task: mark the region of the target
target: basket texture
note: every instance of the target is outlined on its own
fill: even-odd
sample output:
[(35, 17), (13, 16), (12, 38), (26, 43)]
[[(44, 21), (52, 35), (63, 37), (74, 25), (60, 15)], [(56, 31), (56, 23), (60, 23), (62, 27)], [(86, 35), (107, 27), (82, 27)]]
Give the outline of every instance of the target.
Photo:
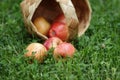
[(48, 37), (38, 32), (36, 28), (33, 23), (34, 19), (38, 17), (39, 16), (43, 17), (50, 23), (54, 22), (53, 21), (56, 17), (57, 16), (62, 13), (64, 14), (67, 22), (67, 25), (69, 29), (69, 36), (68, 40), (69, 40), (75, 37), (76, 36), (81, 36), (86, 31), (90, 24), (91, 16), (91, 11), (92, 13), (91, 8), (89, 2), (89, 0), (23, 0), (20, 4), (22, 13), (23, 15), (24, 22), (27, 29), (28, 29), (29, 33), (34, 33), (40, 37), (40, 38), (47, 39)]

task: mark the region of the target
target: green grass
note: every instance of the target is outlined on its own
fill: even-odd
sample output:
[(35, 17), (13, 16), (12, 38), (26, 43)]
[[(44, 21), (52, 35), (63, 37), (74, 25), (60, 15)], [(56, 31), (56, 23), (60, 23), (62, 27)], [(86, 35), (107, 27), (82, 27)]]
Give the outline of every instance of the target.
[(91, 5), (92, 9), (92, 19), (89, 28), (83, 36), (72, 41), (72, 43), (76, 46), (77, 50), (73, 59), (69, 59), (65, 62), (61, 62), (61, 61), (57, 62), (53, 59), (52, 55), (49, 53), (50, 54), (42, 64), (39, 64), (35, 62), (32, 64), (28, 64), (26, 60), (23, 56), (26, 47), (29, 43), (34, 42), (41, 42), (43, 41), (34, 35), (29, 35), (26, 29), (25, 29), (19, 5), (22, 0), (0, 0), (0, 80), (120, 80), (120, 28), (120, 4), (119, 6), (120, 0), (90, 0)]

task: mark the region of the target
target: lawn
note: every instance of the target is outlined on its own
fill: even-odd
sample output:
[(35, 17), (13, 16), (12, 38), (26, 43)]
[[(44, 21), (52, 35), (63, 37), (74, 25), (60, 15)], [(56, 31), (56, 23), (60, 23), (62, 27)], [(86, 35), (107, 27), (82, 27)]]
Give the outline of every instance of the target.
[(26, 46), (30, 43), (35, 42), (42, 42), (44, 41), (34, 35), (30, 35), (27, 31), (24, 25), (19, 5), (22, 0), (0, 0), (0, 80), (120, 80), (120, 0), (89, 0), (91, 4), (92, 10), (92, 16), (91, 23), (88, 29), (85, 34), (81, 37), (74, 39), (71, 43), (75, 46), (77, 50), (74, 56), (75, 57), (64, 62), (61, 61), (57, 62), (53, 59), (52, 55), (52, 51), (48, 53), (49, 55), (42, 64), (38, 64), (36, 61), (32, 64), (29, 64), (23, 56), (25, 51)]

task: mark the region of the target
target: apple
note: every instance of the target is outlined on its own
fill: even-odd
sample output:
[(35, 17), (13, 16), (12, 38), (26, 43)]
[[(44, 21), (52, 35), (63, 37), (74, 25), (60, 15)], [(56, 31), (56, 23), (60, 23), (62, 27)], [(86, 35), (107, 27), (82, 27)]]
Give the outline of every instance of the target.
[(47, 54), (46, 55), (47, 50), (42, 44), (38, 43), (32, 43), (28, 45), (26, 49), (28, 51), (23, 55), (26, 57), (31, 57), (39, 62), (43, 62), (43, 61)]
[(70, 43), (64, 42), (60, 44), (54, 49), (53, 56), (55, 59), (59, 59), (60, 57), (64, 58), (69, 57), (73, 57), (73, 56), (75, 52), (75, 47)]
[(61, 42), (62, 44), (62, 40), (57, 37), (53, 37), (49, 38), (45, 41), (43, 45), (45, 46), (48, 51), (50, 48), (54, 48), (57, 47)]
[(45, 20), (45, 18), (41, 17), (37, 17), (33, 22), (33, 23), (35, 26), (38, 32), (42, 34), (47, 36), (48, 34), (48, 32), (50, 28), (50, 23)]
[(66, 20), (64, 14), (60, 14), (54, 19), (54, 23), (57, 22), (61, 22), (66, 24)]
[(49, 37), (57, 37), (64, 41), (66, 41), (68, 39), (69, 33), (68, 28), (65, 23), (57, 22), (56, 22), (51, 25), (51, 29), (49, 31)]

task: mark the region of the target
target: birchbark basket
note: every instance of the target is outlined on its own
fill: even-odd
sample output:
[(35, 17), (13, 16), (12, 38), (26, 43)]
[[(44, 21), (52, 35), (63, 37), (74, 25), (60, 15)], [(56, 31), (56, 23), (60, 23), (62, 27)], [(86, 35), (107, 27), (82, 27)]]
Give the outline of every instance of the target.
[(69, 40), (75, 37), (76, 36), (80, 36), (85, 33), (85, 32), (88, 28), (90, 24), (91, 16), (91, 11), (92, 13), (90, 5), (89, 0), (23, 0), (20, 4), (22, 13), (23, 15), (24, 22), (27, 29), (29, 33), (33, 34), (33, 33), (37, 35), (41, 38), (46, 39), (48, 39), (48, 37), (38, 32), (36, 28), (33, 23), (34, 19), (40, 16), (44, 17), (49, 23), (53, 23), (52, 22), (56, 17), (57, 16), (62, 13), (64, 14), (67, 22), (67, 25), (69, 29), (69, 35), (68, 40)]

